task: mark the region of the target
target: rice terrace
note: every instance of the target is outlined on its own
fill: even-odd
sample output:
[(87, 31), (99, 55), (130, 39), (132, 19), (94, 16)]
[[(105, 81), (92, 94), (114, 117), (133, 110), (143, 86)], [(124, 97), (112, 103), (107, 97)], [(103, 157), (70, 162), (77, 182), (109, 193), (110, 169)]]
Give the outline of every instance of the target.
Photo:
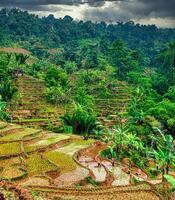
[[(122, 12), (126, 9), (132, 10), (131, 5), (136, 5), (153, 6), (148, 2), (139, 4), (138, 0), (128, 1), (93, 1), (88, 2), (80, 1), (67, 1), (50, 3), (50, 0), (43, 3), (30, 0), (26, 3), (11, 1), (0, 3), (0, 143), (0, 200), (158, 200), (175, 200), (175, 30), (174, 25), (165, 19), (161, 26), (159, 20), (155, 21), (155, 25), (150, 25), (149, 19), (145, 18), (141, 21), (137, 21), (137, 17), (122, 21), (107, 21), (104, 9), (109, 8), (112, 13), (113, 7)], [(83, 21), (78, 14), (75, 19), (65, 14), (63, 18), (56, 9), (64, 8), (67, 13), (78, 10), (84, 13)], [(52, 13), (47, 16), (44, 11)], [(81, 11), (85, 6), (87, 11)], [(99, 22), (98, 17), (102, 17)], [(163, 27), (166, 23), (168, 27)], [(97, 18), (97, 9), (99, 13)], [(112, 17), (111, 13), (108, 17)]]

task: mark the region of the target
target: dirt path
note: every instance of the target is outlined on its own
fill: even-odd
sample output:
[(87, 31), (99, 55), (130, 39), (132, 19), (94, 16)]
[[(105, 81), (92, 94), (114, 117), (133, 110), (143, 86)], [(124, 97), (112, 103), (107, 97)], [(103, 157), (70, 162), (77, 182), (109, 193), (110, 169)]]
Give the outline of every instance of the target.
[(83, 187), (78, 188), (72, 187), (57, 188), (51, 187), (34, 187), (30, 188), (34, 191), (37, 191), (42, 197), (43, 199), (47, 197), (49, 197), (50, 200), (55, 199), (62, 199), (87, 200), (139, 200), (163, 200), (153, 189), (149, 184), (144, 183), (134, 186), (128, 186), (108, 187), (87, 188), (81, 188)]

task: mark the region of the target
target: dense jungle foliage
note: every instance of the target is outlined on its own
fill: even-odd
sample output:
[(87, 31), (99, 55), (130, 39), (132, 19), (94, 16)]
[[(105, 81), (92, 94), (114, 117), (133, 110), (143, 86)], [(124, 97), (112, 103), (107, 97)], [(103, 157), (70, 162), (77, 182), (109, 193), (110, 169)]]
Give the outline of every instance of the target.
[[(114, 24), (106, 24), (105, 22), (97, 23), (78, 21), (73, 20), (70, 16), (66, 16), (62, 19), (57, 19), (52, 15), (41, 18), (32, 14), (15, 9), (9, 10), (3, 8), (0, 12), (0, 43), (1, 47), (24, 48), (33, 54), (29, 57), (19, 58), (20, 53), (8, 54), (1, 51), (0, 58), (0, 119), (6, 119), (10, 118), (4, 109), (13, 97), (18, 95), (17, 90), (13, 84), (14, 77), (12, 75), (13, 70), (20, 68), (27, 74), (45, 81), (47, 88), (45, 96), (48, 102), (56, 105), (73, 103), (76, 104), (75, 108), (72, 113), (67, 113), (62, 119), (67, 127), (72, 127), (72, 131), (77, 134), (85, 134), (85, 136), (96, 133), (96, 137), (100, 138), (111, 143), (111, 145), (107, 151), (102, 154), (111, 158), (114, 157), (119, 160), (125, 157), (129, 157), (131, 162), (137, 163), (141, 168), (146, 168), (149, 159), (154, 159), (157, 167), (149, 173), (155, 174), (160, 172), (167, 173), (175, 167), (174, 143), (175, 131), (175, 29), (162, 29), (158, 28), (154, 25), (142, 25), (131, 22)], [(94, 101), (96, 97), (95, 92), (98, 92), (98, 97), (107, 99), (114, 95), (110, 88), (114, 85), (116, 80), (125, 81), (133, 88), (131, 100), (124, 117), (128, 119), (124, 123), (119, 120), (115, 127), (109, 131), (97, 128), (96, 123), (97, 117), (99, 113), (95, 111), (95, 105)], [(115, 112), (116, 116), (122, 114)]]

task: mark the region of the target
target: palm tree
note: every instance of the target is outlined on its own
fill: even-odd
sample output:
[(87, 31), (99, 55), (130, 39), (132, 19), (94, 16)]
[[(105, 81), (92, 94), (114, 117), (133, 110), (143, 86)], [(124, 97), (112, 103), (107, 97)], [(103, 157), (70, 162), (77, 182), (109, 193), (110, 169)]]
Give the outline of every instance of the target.
[(90, 113), (83, 109), (84, 108), (80, 105), (78, 105), (73, 114), (67, 113), (63, 116), (61, 118), (63, 121), (65, 125), (70, 126), (72, 127), (74, 135), (75, 134), (79, 134), (84, 135), (84, 139), (88, 139), (90, 134), (95, 130), (96, 126), (96, 116), (92, 113)]
[(15, 53), (15, 58), (17, 65), (17, 69), (19, 69), (20, 65), (22, 65), (26, 63), (26, 61), (29, 57), (29, 55), (25, 55), (21, 53)]
[(12, 56), (12, 54), (14, 54), (16, 63), (16, 67), (15, 68), (19, 69), (20, 65), (21, 65), (25, 64), (27, 59), (30, 57), (31, 54), (32, 53), (24, 49), (20, 48), (7, 48), (3, 47), (5, 48), (0, 48), (0, 52), (6, 53), (7, 55), (8, 61), (7, 63), (8, 65)]

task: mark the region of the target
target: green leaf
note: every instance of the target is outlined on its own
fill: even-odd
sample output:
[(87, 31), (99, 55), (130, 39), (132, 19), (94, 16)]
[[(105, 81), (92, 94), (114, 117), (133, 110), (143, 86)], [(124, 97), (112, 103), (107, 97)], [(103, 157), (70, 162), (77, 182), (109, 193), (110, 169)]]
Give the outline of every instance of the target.
[(175, 180), (172, 176), (165, 174), (164, 176), (168, 182), (172, 185), (173, 189), (175, 189)]

